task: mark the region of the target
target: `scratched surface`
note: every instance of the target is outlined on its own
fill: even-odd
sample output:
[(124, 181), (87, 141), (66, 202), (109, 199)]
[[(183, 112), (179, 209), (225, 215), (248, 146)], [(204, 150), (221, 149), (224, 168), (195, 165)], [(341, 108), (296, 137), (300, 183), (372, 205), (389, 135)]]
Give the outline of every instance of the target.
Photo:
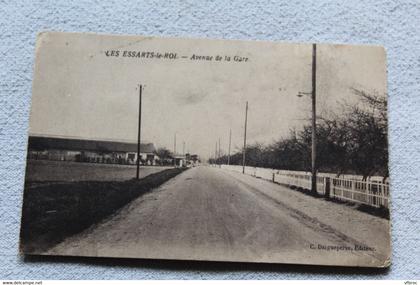
[[(420, 24), (420, 1), (316, 1), (174, 1), (155, 1), (87, 1), (74, 6), (68, 1), (2, 1), (0, 8), (0, 147), (1, 151), (0, 168), (0, 279), (156, 279), (233, 279), (334, 278), (411, 279), (420, 278), (420, 247), (418, 231), (420, 224), (419, 170), (420, 166), (420, 95), (420, 35), (418, 31)], [(390, 130), (390, 158), (392, 193), (393, 245), (392, 267), (388, 270), (351, 269), (282, 265), (267, 265), (162, 261), (124, 260), (76, 258), (23, 258), (18, 255), (18, 238), (26, 149), (26, 139), (29, 117), (33, 55), (36, 33), (44, 30), (67, 31), (233, 39), (268, 40), (295, 42), (322, 42), (385, 45), (388, 55), (389, 104)]]

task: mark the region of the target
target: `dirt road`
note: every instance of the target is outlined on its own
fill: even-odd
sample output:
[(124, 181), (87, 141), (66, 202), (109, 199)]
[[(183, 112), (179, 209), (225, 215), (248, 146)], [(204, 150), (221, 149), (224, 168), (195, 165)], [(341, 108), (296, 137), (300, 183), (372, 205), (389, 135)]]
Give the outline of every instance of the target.
[(356, 211), (346, 206), (311, 197), (271, 182), (217, 168), (201, 166), (188, 170), (169, 181), (157, 189), (133, 201), (112, 217), (78, 235), (69, 238), (46, 253), (48, 254), (83, 255), (94, 256), (210, 260), (272, 262), (345, 265), (350, 263), (361, 265), (381, 266), (387, 261), (389, 221)]

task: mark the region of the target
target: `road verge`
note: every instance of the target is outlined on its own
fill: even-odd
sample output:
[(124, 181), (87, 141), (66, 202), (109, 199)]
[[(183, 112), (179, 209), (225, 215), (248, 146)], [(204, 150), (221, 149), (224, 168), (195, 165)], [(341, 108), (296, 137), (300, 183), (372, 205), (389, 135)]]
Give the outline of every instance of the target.
[(41, 253), (68, 237), (82, 231), (106, 218), (131, 201), (155, 188), (184, 171), (179, 167), (148, 175), (140, 180), (114, 181), (82, 181), (43, 185), (36, 187), (25, 186), (20, 239), (20, 251), (26, 254), (34, 254)]

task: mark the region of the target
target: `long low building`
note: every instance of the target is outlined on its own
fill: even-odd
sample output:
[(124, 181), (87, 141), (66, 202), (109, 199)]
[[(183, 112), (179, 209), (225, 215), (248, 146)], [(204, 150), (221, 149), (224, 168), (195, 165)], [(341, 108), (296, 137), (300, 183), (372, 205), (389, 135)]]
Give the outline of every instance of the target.
[[(137, 164), (137, 143), (118, 142), (112, 141), (78, 139), (34, 136), (29, 136), (28, 147), (28, 159), (38, 159), (64, 161), (100, 163)], [(156, 150), (153, 143), (141, 143), (140, 148), (140, 163), (143, 165), (155, 165), (159, 163), (159, 158), (156, 154)]]

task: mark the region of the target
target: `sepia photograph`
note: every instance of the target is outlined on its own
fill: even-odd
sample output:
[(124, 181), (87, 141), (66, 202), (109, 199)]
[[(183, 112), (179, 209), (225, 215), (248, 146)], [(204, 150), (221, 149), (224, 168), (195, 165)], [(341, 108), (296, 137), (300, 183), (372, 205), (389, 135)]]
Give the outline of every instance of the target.
[(192, 39), (51, 32), (39, 33), (36, 44), (20, 238), (20, 252), (26, 255), (45, 255), (299, 264), (369, 267), (387, 267), (391, 264), (390, 197), (388, 158), (387, 77), (385, 48), (378, 46), (226, 40)]

